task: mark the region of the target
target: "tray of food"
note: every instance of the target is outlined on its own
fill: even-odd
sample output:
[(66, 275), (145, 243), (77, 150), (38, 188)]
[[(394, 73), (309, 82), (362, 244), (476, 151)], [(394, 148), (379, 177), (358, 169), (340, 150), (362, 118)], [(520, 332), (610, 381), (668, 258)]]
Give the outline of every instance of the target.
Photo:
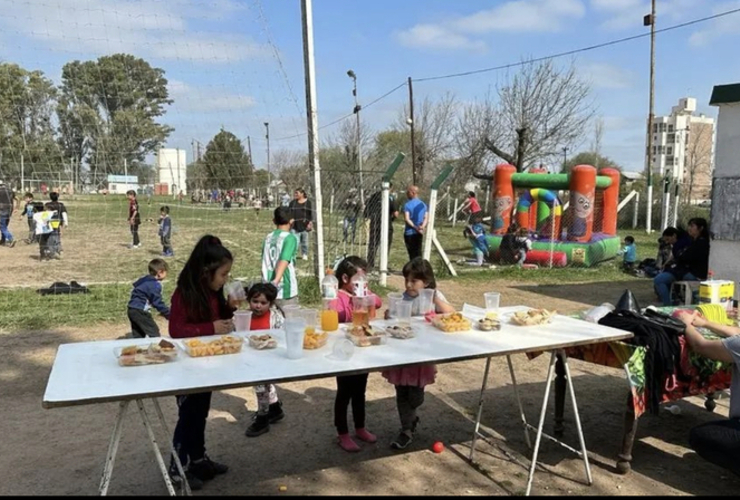
[(393, 325), (385, 327), (385, 331), (392, 337), (398, 339), (407, 339), (414, 338), (415, 334), (414, 330), (411, 326), (405, 325)]
[(310, 350), (317, 349), (322, 347), (327, 344), (328, 338), (328, 332), (320, 331), (315, 331), (313, 332), (309, 332), (304, 335), (304, 339), (303, 344), (304, 349)]
[(531, 309), (524, 311), (518, 311), (511, 314), (509, 318), (511, 323), (520, 326), (533, 326), (546, 324), (551, 322), (552, 317), (558, 312), (556, 311), (551, 311), (544, 309)]
[(346, 337), (353, 342), (353, 344), (359, 347), (364, 347), (381, 345), (386, 343), (386, 332), (368, 325), (362, 325), (360, 326), (350, 326), (346, 328)]
[(174, 344), (162, 338), (159, 342), (154, 342), (147, 344), (134, 345), (116, 348), (114, 352), (120, 366), (139, 366), (155, 364), (162, 364), (177, 359), (177, 350)]
[(183, 348), (191, 357), (202, 357), (229, 354), (233, 354), (241, 352), (244, 341), (241, 337), (230, 335), (215, 335), (217, 336), (198, 337), (181, 340)]
[(272, 349), (277, 347), (277, 340), (269, 334), (256, 335), (254, 334), (248, 336), (248, 340), (250, 347), (259, 350)]
[(497, 319), (489, 317), (484, 317), (477, 321), (475, 325), (478, 330), (485, 331), (497, 331), (501, 329), (501, 322)]
[(471, 329), (471, 322), (459, 312), (452, 313), (435, 315), (431, 320), (432, 325), (445, 332), (456, 332), (467, 331)]

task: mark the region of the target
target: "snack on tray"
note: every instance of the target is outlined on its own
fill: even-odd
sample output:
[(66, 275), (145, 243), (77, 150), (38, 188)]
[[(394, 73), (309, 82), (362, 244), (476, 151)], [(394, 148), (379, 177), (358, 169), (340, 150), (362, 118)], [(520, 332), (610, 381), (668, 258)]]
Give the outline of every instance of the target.
[(366, 325), (360, 326), (351, 326), (347, 328), (346, 337), (352, 341), (356, 346), (363, 347), (377, 345), (385, 344), (385, 332), (375, 329), (372, 326)]
[(467, 319), (459, 312), (455, 312), (442, 315), (438, 315), (431, 320), (432, 325), (445, 332), (456, 332), (471, 330), (471, 322)]
[(192, 357), (199, 357), (229, 354), (233, 354), (241, 352), (243, 342), (241, 338), (229, 335), (217, 337), (213, 340), (189, 339), (184, 340), (183, 343), (188, 353)]
[(476, 322), (477, 328), (482, 331), (487, 331), (500, 330), (502, 324), (497, 319), (493, 319), (488, 317), (480, 319)]
[(154, 364), (162, 364), (171, 361), (177, 357), (177, 352), (174, 344), (163, 339), (158, 343), (152, 343), (148, 345), (140, 345), (128, 346), (121, 348), (118, 358), (119, 365), (124, 366), (140, 366)]
[(521, 326), (529, 326), (540, 325), (550, 323), (551, 319), (558, 311), (549, 311), (545, 309), (532, 309), (525, 311), (516, 311), (511, 317), (511, 323)]
[(313, 333), (307, 333), (304, 335), (303, 348), (310, 350), (317, 349), (327, 344), (328, 338), (328, 332), (315, 332)]
[(415, 333), (412, 327), (408, 326), (393, 325), (385, 328), (386, 332), (392, 337), (398, 339), (407, 339), (415, 337)]
[(258, 350), (268, 349), (272, 349), (277, 347), (277, 342), (272, 336), (268, 334), (262, 335), (249, 335), (249, 345), (254, 348)]

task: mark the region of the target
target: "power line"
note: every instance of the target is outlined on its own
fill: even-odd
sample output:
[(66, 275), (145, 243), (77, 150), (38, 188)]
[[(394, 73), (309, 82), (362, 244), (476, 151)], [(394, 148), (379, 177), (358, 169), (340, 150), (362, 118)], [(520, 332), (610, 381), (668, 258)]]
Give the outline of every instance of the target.
[[(466, 76), (505, 69), (516, 67), (538, 62), (562, 57), (618, 44), (650, 36), (650, 32), (648, 32), (585, 47), (528, 60), (487, 68), (452, 74), (415, 79), (414, 82), (421, 82)], [(707, 17), (696, 19), (657, 30), (655, 30), (655, 34), (662, 33), (719, 18), (740, 12), (740, 8), (738, 8)]]

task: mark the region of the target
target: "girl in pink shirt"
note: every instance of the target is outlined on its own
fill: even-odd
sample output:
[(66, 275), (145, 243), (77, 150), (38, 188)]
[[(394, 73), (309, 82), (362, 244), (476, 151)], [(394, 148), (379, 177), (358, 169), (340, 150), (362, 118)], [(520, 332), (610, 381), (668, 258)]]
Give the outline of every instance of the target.
[[(334, 408), (334, 418), (338, 436), (338, 443), (346, 451), (353, 452), (360, 451), (360, 446), (349, 436), (347, 408), (351, 401), (356, 438), (369, 443), (376, 443), (377, 437), (365, 429), (365, 395), (368, 377), (368, 373), (363, 374), (342, 376), (337, 377), (337, 390)], [(349, 256), (339, 263), (335, 273), (339, 281), (338, 297), (332, 302), (331, 307), (338, 312), (339, 323), (347, 323), (352, 321), (353, 309), (351, 299), (354, 294), (354, 281), (361, 276), (365, 276), (368, 264), (365, 260), (357, 256)], [(381, 299), (370, 292), (369, 296), (374, 297), (376, 308), (381, 307), (382, 303)]]

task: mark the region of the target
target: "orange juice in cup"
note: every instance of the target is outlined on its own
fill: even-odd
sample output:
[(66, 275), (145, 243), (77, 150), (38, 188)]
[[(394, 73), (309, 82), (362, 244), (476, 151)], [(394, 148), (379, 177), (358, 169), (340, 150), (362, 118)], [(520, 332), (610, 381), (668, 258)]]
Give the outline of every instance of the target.
[(321, 329), (324, 331), (336, 331), (338, 328), (338, 315), (337, 311), (330, 309), (326, 308), (321, 311)]

